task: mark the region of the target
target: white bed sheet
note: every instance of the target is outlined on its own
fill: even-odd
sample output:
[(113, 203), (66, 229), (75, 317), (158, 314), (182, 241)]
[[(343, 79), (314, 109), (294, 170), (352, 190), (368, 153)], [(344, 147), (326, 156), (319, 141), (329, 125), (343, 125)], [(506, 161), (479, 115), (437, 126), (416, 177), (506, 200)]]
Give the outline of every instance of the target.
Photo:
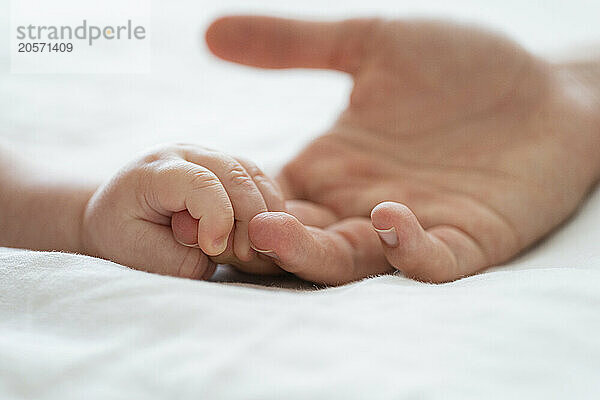
[(326, 290), (294, 290), (252, 285), (202, 282), (159, 276), (133, 270), (105, 261), (82, 256), (3, 249), (0, 253), (0, 398), (65, 399), (90, 398), (201, 398), (212, 399), (395, 398), (597, 398), (600, 394), (600, 286), (599, 251), (595, 233), (600, 222), (600, 191), (566, 227), (511, 266), (500, 267), (450, 284), (430, 285), (411, 281), (399, 276), (385, 276)]
[[(600, 398), (600, 192), (594, 192), (578, 214), (551, 237), (511, 263), (453, 283), (433, 286), (392, 275), (321, 291), (290, 279), (260, 279), (220, 269), (213, 282), (197, 282), (148, 274), (89, 257), (0, 248), (0, 399), (122, 399), (155, 398), (207, 399), (522, 398)], [(26, 157), (37, 159), (43, 172), (54, 171), (86, 180), (104, 179), (139, 150), (159, 142), (181, 140), (196, 142), (252, 157), (271, 171), (314, 135), (325, 129), (344, 105), (351, 82), (339, 74), (319, 72), (264, 72), (232, 66), (211, 59), (197, 41), (208, 19), (229, 10), (265, 10), (280, 13), (325, 16), (437, 11), (494, 23), (511, 32), (533, 49), (545, 50), (553, 44), (600, 37), (592, 2), (542, 4), (518, 2), (443, 2), (425, 1), (399, 8), (396, 2), (350, 2), (335, 7), (318, 2), (253, 4), (229, 2), (219, 7), (211, 2), (153, 2), (153, 74), (140, 76), (102, 75), (59, 76), (9, 75), (7, 53), (0, 58), (0, 137)], [(509, 9), (512, 3), (528, 8), (518, 15)], [(8, 27), (4, 11), (0, 16), (2, 32)], [(553, 32), (540, 32), (543, 26), (553, 26)]]

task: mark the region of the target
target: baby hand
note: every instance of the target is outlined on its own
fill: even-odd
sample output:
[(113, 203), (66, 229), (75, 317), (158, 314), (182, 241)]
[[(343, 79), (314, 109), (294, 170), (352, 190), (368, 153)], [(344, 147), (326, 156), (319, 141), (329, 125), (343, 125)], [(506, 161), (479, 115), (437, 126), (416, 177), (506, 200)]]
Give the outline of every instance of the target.
[[(134, 268), (162, 274), (206, 280), (214, 272), (215, 263), (206, 256), (218, 257), (219, 262), (227, 261), (239, 266), (249, 265), (250, 269), (265, 272), (275, 272), (279, 268), (264, 257), (257, 258), (248, 238), (248, 223), (255, 215), (267, 211), (280, 211), (284, 209), (283, 197), (277, 185), (269, 179), (253, 163), (197, 146), (178, 144), (153, 150), (124, 168), (106, 184), (98, 189), (89, 202), (84, 213), (82, 233), (84, 245), (87, 253), (111, 260)], [(182, 230), (188, 232), (187, 237), (177, 237), (176, 223), (171, 230), (172, 216), (188, 213), (193, 217), (195, 238), (189, 239), (189, 226)]]

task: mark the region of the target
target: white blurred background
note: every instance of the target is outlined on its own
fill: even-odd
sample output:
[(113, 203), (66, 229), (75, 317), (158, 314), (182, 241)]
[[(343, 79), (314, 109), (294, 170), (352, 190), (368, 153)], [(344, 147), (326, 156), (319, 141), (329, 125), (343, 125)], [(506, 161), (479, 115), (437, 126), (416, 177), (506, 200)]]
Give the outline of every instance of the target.
[(334, 19), (355, 16), (373, 16), (394, 17), (429, 16), (474, 22), (505, 31), (532, 51), (542, 54), (553, 54), (575, 45), (600, 42), (600, 0), (549, 1), (485, 0), (459, 1), (428, 0), (408, 1), (355, 0), (330, 2), (309, 0), (289, 1), (151, 1), (152, 23), (150, 29), (152, 52), (151, 74), (86, 74), (24, 75), (10, 74), (9, 33), (9, 0), (1, 0), (0, 19), (1, 38), (0, 71), (0, 142), (39, 163), (40, 170), (72, 175), (91, 180), (106, 177), (141, 150), (158, 143), (172, 141), (194, 142), (251, 158), (271, 171), (298, 150), (302, 144), (328, 127), (345, 104), (351, 85), (349, 78), (340, 73), (321, 71), (264, 71), (225, 63), (210, 55), (203, 41), (203, 32), (213, 18), (230, 13), (268, 14), (288, 17)]

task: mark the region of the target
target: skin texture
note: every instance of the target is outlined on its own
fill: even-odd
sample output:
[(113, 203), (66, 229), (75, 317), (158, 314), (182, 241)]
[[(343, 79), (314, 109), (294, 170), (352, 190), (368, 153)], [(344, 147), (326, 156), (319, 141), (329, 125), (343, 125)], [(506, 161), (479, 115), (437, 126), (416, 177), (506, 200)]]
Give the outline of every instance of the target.
[[(223, 59), (260, 68), (321, 68), (338, 70), (352, 75), (354, 83), (348, 106), (331, 129), (306, 147), (284, 167), (278, 179), (288, 199), (301, 199), (326, 208), (318, 211), (330, 215), (330, 220), (316, 227), (303, 225), (299, 219), (284, 213), (266, 213), (256, 216), (249, 224), (250, 239), (256, 248), (269, 252), (280, 267), (305, 279), (326, 284), (339, 284), (396, 269), (413, 278), (433, 282), (451, 281), (506, 261), (541, 238), (571, 215), (599, 176), (600, 117), (597, 95), (581, 89), (577, 76), (538, 59), (503, 36), (473, 27), (434, 21), (394, 21), (362, 19), (333, 22), (314, 22), (251, 16), (236, 16), (217, 19), (209, 28), (205, 36), (212, 53)], [(380, 241), (374, 228), (384, 231)]]
[(286, 164), (275, 184), (250, 162), (189, 144), (157, 148), (126, 166), (107, 183), (99, 187), (81, 182), (58, 182), (14, 154), (0, 153), (0, 245), (33, 249), (77, 252), (106, 258), (141, 270), (204, 280), (214, 272), (216, 262), (233, 264), (246, 272), (267, 274), (288, 271), (313, 282), (335, 285), (398, 269), (409, 277), (432, 282), (444, 282), (472, 274), (488, 266), (504, 262), (551, 231), (573, 213), (600, 175), (600, 62), (549, 64), (532, 56), (504, 37), (477, 28), (432, 21), (388, 21), (368, 19), (336, 22), (313, 22), (242, 16), (217, 19), (206, 32), (207, 43), (215, 55), (231, 61), (263, 68), (329, 68), (351, 74), (355, 83), (348, 106), (333, 126)]
[(215, 270), (215, 263), (208, 258), (251, 268), (256, 272), (272, 273), (278, 270), (270, 261), (261, 260), (251, 248), (248, 236), (248, 223), (256, 214), (283, 210), (284, 204), (281, 192), (275, 183), (269, 179), (251, 162), (231, 157), (225, 154), (197, 146), (182, 144), (176, 144), (155, 149), (126, 166), (108, 182), (96, 191), (85, 207), (81, 233), (84, 252), (146, 271), (195, 279), (207, 279)]

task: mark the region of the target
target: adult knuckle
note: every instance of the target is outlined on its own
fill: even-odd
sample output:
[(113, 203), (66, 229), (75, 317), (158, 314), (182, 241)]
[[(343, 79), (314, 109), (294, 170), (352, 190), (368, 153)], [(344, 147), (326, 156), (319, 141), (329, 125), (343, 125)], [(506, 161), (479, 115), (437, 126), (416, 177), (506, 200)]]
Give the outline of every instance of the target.
[(373, 39), (374, 32), (382, 23), (381, 19), (372, 18), (367, 20), (359, 19), (350, 19), (343, 22), (340, 29), (334, 38), (336, 45), (332, 47), (334, 50), (330, 57), (330, 64), (335, 67), (342, 65), (349, 66), (351, 70), (357, 68), (365, 57), (368, 46), (368, 42)]

